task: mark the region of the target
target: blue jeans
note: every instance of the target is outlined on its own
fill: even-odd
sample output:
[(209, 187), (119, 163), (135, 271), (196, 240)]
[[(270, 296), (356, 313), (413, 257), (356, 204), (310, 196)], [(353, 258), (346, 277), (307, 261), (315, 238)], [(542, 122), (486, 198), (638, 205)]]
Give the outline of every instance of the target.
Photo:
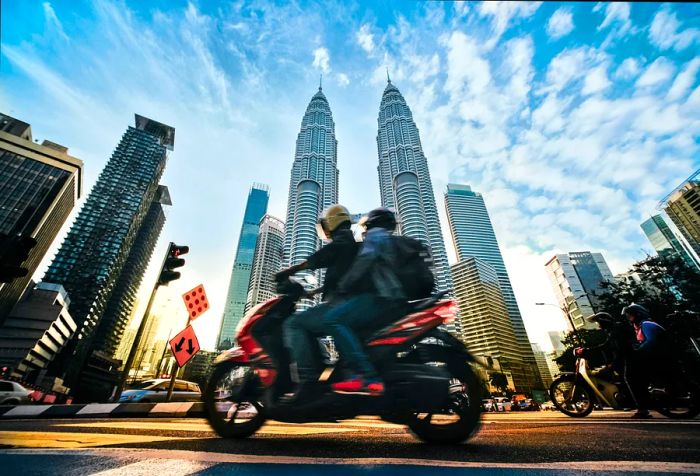
[(340, 355), (344, 359), (351, 369), (366, 378), (377, 378), (377, 373), (364, 350), (362, 343), (357, 336), (357, 332), (377, 329), (399, 318), (405, 309), (405, 305), (400, 301), (392, 301), (379, 298), (372, 294), (363, 294), (352, 298), (334, 307), (325, 315), (324, 320), (325, 327), (334, 339), (336, 347)]
[(296, 363), (300, 383), (309, 383), (317, 380), (320, 373), (318, 358), (318, 343), (316, 339), (327, 334), (324, 324), (324, 317), (332, 307), (327, 303), (322, 303), (314, 307), (293, 315), (284, 322), (283, 327), (285, 345), (289, 350), (292, 361)]

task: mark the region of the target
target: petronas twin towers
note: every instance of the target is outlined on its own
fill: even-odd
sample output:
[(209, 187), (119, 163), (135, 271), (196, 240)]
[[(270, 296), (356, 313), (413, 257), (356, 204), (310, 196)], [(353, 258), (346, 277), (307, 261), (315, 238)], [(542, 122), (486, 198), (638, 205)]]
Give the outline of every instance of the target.
[[(397, 88), (388, 80), (380, 105), (377, 137), (379, 182), (382, 206), (393, 208), (397, 211), (400, 222), (399, 233), (421, 240), (431, 248), (436, 264), (435, 268), (438, 290), (445, 290), (451, 287), (447, 258), (426, 158), (423, 153), (418, 131), (407, 103)], [(335, 137), (335, 126), (328, 101), (320, 88), (312, 98), (304, 115), (296, 144), (295, 157), (291, 173), (284, 248), (284, 266), (296, 264), (315, 251), (321, 244), (315, 232), (315, 223), (322, 210), (338, 201), (337, 141)]]

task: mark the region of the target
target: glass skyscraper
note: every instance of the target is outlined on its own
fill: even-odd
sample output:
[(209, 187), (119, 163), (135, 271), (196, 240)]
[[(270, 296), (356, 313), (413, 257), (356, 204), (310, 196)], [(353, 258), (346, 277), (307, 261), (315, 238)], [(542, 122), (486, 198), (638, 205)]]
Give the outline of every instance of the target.
[(426, 157), (423, 152), (418, 129), (413, 119), (411, 111), (398, 89), (389, 81), (383, 93), (379, 109), (377, 142), (379, 163), (378, 172), (382, 206), (395, 209), (399, 218), (399, 233), (419, 240), (430, 247), (435, 262), (436, 286), (438, 290), (446, 290), (451, 288), (451, 284), (445, 248)]
[(297, 137), (294, 161), (292, 166), (290, 182), (284, 244), (284, 266), (294, 265), (302, 261), (317, 250), (321, 244), (315, 226), (318, 218), (324, 209), (338, 202), (337, 141), (335, 137), (335, 127), (330, 106), (320, 86), (318, 91), (312, 98), (303, 117), (300, 131)]
[[(72, 339), (50, 370), (56, 376), (63, 375), (66, 386), (72, 389), (71, 393), (81, 400), (94, 400), (108, 397), (118, 377), (119, 362), (95, 346), (122, 337), (96, 333), (115, 291), (120, 294), (122, 274), (133, 250), (138, 253), (134, 248), (158, 191), (158, 183), (166, 165), (167, 153), (174, 145), (174, 128), (139, 115), (135, 115), (135, 127), (128, 127), (97, 181), (44, 277), (44, 281), (60, 284), (66, 289), (71, 300), (70, 312), (78, 326), (78, 335)], [(111, 332), (121, 332), (120, 317), (109, 325)], [(141, 259), (146, 259), (150, 253), (140, 253)], [(89, 384), (85, 376), (81, 377), (83, 373), (90, 375)]]
[(230, 279), (224, 312), (217, 341), (217, 347), (221, 350), (230, 348), (234, 342), (234, 333), (238, 323), (243, 316), (245, 307), (259, 228), (260, 221), (267, 212), (269, 197), (269, 190), (267, 186), (254, 184), (249, 193), (242, 224), (238, 245)]
[(30, 236), (36, 239), (37, 245), (30, 251), (28, 259), (22, 265), (28, 270), (28, 274), (9, 283), (0, 283), (0, 326), (9, 314), (29, 283), (32, 276), (82, 193), (82, 162), (68, 154), (68, 149), (49, 141), (38, 144), (33, 141), (30, 124), (0, 113), (0, 234)]
[(700, 257), (700, 168), (695, 173), (688, 178), (682, 185), (678, 187), (667, 197), (663, 201), (664, 210), (686, 240), (696, 255)]
[(531, 387), (541, 385), (533, 352), (501, 253), (487, 208), (481, 194), (473, 191), (469, 185), (448, 184), (445, 196), (445, 201), (449, 223), (457, 256), (460, 262), (471, 257), (476, 258), (488, 264), (495, 270), (511, 324), (522, 355), (523, 361), (528, 368), (524, 374), (528, 382), (519, 384), (523, 387)]
[(276, 295), (276, 286), (274, 280), (274, 274), (281, 269), (283, 256), (283, 247), (285, 226), (281, 220), (266, 214), (261, 221), (255, 252), (246, 306), (246, 311), (259, 303), (270, 299)]
[(700, 262), (696, 260), (694, 253), (685, 244), (679, 237), (675, 235), (661, 214), (657, 214), (645, 221), (640, 226), (657, 253), (661, 256), (674, 256), (680, 258), (687, 264), (692, 267), (700, 268)]

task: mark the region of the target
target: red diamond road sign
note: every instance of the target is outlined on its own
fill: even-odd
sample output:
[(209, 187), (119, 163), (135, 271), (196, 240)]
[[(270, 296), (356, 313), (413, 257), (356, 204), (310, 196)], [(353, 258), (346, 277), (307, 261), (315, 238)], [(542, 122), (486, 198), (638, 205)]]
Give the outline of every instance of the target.
[(209, 304), (202, 284), (200, 284), (183, 295), (183, 300), (189, 314), (190, 321), (194, 320), (209, 309)]
[(200, 349), (199, 343), (193, 328), (192, 326), (188, 325), (185, 329), (176, 335), (170, 342), (171, 349), (177, 361), (179, 367), (184, 366)]

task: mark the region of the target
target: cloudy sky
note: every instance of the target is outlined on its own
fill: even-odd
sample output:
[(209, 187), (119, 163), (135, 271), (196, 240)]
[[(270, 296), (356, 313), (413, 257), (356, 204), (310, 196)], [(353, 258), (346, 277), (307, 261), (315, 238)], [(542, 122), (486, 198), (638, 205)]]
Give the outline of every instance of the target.
[[(214, 346), (248, 189), (254, 181), (271, 186), (270, 213), (284, 217), (295, 140), (306, 105), (318, 86), (320, 73), (336, 124), (341, 201), (354, 211), (365, 211), (378, 205), (376, 120), (387, 69), (412, 108), (429, 164), (445, 228), (442, 193), (448, 182), (467, 183), (485, 196), (531, 340), (545, 342), (545, 330), (565, 328), (558, 309), (533, 306), (536, 301), (555, 302), (542, 265), (557, 251), (601, 250), (616, 274), (652, 250), (638, 227), (664, 195), (699, 167), (700, 103), (700, 6), (692, 4), (558, 3), (320, 2), (104, 1), (39, 1), (3, 0), (0, 110), (32, 124), (35, 137), (61, 143), (85, 163), (85, 186), (90, 189), (135, 112), (176, 127), (176, 144), (164, 177), (174, 199), (157, 253), (161, 256), (168, 240), (191, 245), (183, 278), (162, 294), (173, 300), (167, 308), (180, 310), (178, 294), (203, 281), (213, 308), (195, 323), (204, 348)], [(184, 318), (180, 313), (170, 321), (180, 327)], [(153, 283), (153, 269), (145, 279)]]

